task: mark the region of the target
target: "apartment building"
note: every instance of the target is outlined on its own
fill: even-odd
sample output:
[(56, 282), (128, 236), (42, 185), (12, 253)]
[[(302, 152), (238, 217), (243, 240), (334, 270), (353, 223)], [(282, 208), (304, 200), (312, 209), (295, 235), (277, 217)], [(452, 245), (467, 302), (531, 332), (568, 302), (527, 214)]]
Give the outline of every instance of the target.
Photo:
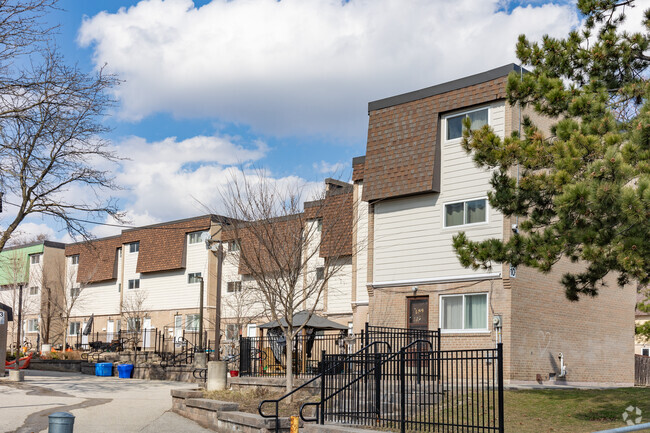
[[(204, 283), (204, 329), (214, 328), (216, 307), (217, 280), (216, 271), (216, 254), (206, 247), (205, 239), (220, 240), (221, 228), (227, 219), (213, 214), (125, 230), (118, 235), (65, 246), (66, 268), (66, 298), (71, 311), (68, 331), (73, 340), (93, 315), (93, 332), (97, 332), (110, 342), (120, 330), (126, 331), (143, 330), (146, 337), (146, 331), (155, 328), (170, 337), (183, 335), (183, 331), (197, 332), (199, 327), (200, 281)], [(153, 343), (147, 338), (142, 338), (142, 344), (146, 346)]]
[(16, 343), (19, 310), (22, 314), (21, 344), (25, 338), (35, 347), (40, 343), (61, 343), (62, 331), (59, 313), (61, 290), (65, 265), (64, 256), (65, 244), (47, 241), (40, 241), (17, 246), (7, 247), (0, 252), (0, 302), (11, 307), (15, 314), (15, 320), (9, 323), (8, 334), (8, 344)]
[[(253, 289), (257, 284), (250, 268), (255, 266), (271, 276), (275, 270), (274, 255), (281, 256), (280, 261), (290, 261), (297, 255), (295, 251), (289, 251), (293, 245), (303, 249), (300, 253), (300, 273), (295, 289), (302, 298), (301, 309), (313, 309), (318, 314), (343, 325), (356, 332), (360, 331), (367, 318), (367, 311), (361, 312), (364, 317), (357, 319), (360, 313), (359, 304), (368, 304), (365, 289), (359, 298), (352, 288), (352, 282), (354, 271), (353, 262), (356, 249), (363, 244), (352, 240), (356, 225), (353, 214), (353, 185), (333, 179), (325, 179), (326, 193), (323, 199), (304, 203), (303, 213), (275, 219), (226, 227), (223, 238), (227, 245), (223, 265), (223, 300), (222, 315), (226, 330), (226, 340), (233, 340), (241, 333), (245, 336), (258, 336), (257, 325), (271, 320), (267, 301), (259, 292)], [(275, 251), (264, 252), (269, 249), (260, 245), (260, 236), (262, 232), (272, 233)], [(322, 284), (323, 292), (312, 293), (319, 281), (326, 281)], [(248, 251), (248, 265), (241, 258), (241, 250)], [(251, 224), (264, 224), (268, 230), (254, 229)], [(298, 238), (305, 243), (301, 247), (294, 244)], [(308, 296), (300, 295), (307, 290)]]
[(508, 73), (522, 71), (515, 65), (508, 65), (486, 72), (435, 86), (369, 103), (369, 122), (366, 155), (353, 160), (354, 197), (360, 198), (354, 211), (367, 222), (358, 224), (355, 237), (368, 239), (368, 247), (354, 256), (353, 287), (355, 293), (368, 292), (370, 324), (421, 329), (442, 329), (443, 349), (492, 347), (498, 342), (503, 342), (505, 351), (504, 373), (507, 382), (530, 382), (597, 383), (631, 385), (634, 381), (634, 320), (635, 288), (618, 289), (613, 277), (598, 297), (573, 303), (566, 300), (560, 280), (562, 274), (578, 265), (562, 261), (548, 275), (523, 267), (512, 269), (507, 263), (495, 264), (491, 270), (472, 270), (461, 267), (452, 246), (452, 236), (463, 230), (472, 241), (491, 238), (508, 239), (514, 222), (491, 207), (487, 199), (492, 173), (476, 166), (460, 145), (464, 118), (469, 117), (474, 128), (488, 124), (501, 138), (518, 129), (521, 114), (529, 115), (548, 132), (551, 121), (507, 103), (505, 89)]

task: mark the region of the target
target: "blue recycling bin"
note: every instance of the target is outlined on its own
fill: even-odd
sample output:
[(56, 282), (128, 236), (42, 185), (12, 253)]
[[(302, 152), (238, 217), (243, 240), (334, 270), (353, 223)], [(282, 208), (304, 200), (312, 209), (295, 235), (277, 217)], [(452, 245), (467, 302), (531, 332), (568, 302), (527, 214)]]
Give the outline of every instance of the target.
[(113, 364), (111, 363), (106, 362), (104, 363), (96, 363), (95, 366), (95, 375), (98, 376), (106, 377), (108, 376), (112, 376), (113, 372)]
[(121, 364), (123, 365), (118, 365), (117, 369), (118, 371), (118, 377), (121, 378), (131, 378), (133, 371), (134, 367), (133, 364)]

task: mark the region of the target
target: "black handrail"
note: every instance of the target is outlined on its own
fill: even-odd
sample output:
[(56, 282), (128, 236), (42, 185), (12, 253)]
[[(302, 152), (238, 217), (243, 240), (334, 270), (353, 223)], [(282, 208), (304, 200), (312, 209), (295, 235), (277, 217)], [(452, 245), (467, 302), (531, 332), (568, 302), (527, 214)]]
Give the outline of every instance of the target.
[[(404, 352), (413, 345), (425, 343), (429, 345), (432, 352), (433, 350), (433, 344), (428, 340), (416, 340), (403, 347), (399, 351), (392, 354), (377, 364), (355, 379), (349, 382), (345, 385), (326, 397), (324, 394), (324, 387), (321, 386), (321, 402), (308, 402), (301, 405), (299, 412), (300, 419), (306, 422), (318, 422), (320, 412), (322, 412), (321, 405), (352, 385), (367, 376), (377, 368)], [(307, 418), (303, 416), (303, 409), (309, 406), (316, 406), (316, 418)], [(340, 365), (348, 359), (342, 360), (336, 363), (337, 366)], [(320, 417), (321, 422), (322, 424), (322, 417)]]
[[(320, 378), (334, 369), (334, 367), (331, 367), (325, 370), (325, 356), (322, 356), (322, 364), (321, 373), (278, 399), (269, 399), (261, 401), (258, 407), (258, 413), (264, 418), (271, 418), (275, 419), (275, 429), (276, 433), (279, 432), (279, 403), (286, 398)], [(365, 350), (373, 346), (382, 344), (387, 346), (389, 351), (392, 349), (389, 343), (382, 341), (376, 341), (365, 346), (353, 354), (349, 355), (342, 362), (350, 359)], [(263, 406), (267, 403), (275, 403), (275, 413), (268, 415), (263, 412)]]

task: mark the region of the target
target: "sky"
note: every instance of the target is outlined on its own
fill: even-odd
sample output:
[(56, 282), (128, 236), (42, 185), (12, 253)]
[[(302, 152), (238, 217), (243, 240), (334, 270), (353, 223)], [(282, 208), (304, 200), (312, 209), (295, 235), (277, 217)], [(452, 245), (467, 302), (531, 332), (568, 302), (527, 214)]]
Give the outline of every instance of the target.
[[(368, 122), (367, 103), (516, 62), (515, 38), (522, 33), (536, 40), (545, 34), (560, 37), (581, 23), (573, 1), (441, 0), (149, 0), (137, 1), (115, 0), (60, 0), (59, 9), (47, 19), (60, 27), (55, 40), (66, 59), (88, 73), (103, 67), (123, 80), (111, 93), (117, 102), (105, 120), (112, 130), (106, 137), (116, 152), (128, 159), (114, 168), (116, 181), (125, 189), (112, 193), (135, 226), (205, 214), (207, 206), (218, 214), (222, 208), (219, 191), (233, 173), (261, 166), (271, 181), (315, 188), (327, 177), (350, 180), (352, 158), (365, 153)], [(23, 233), (47, 233), (52, 240), (71, 240), (57, 222), (32, 215), (21, 227)], [(91, 226), (96, 237), (114, 234), (120, 229), (103, 226)]]

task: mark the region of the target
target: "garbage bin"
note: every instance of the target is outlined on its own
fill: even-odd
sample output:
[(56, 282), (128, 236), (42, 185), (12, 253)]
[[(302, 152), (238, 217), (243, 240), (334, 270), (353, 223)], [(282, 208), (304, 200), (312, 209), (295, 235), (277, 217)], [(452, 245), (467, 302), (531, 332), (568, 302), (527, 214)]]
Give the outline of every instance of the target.
[(121, 378), (131, 378), (133, 372), (133, 368), (134, 368), (133, 364), (121, 364), (123, 365), (118, 365), (117, 369), (118, 371), (118, 377)]
[(106, 363), (96, 363), (95, 366), (95, 375), (98, 376), (112, 376), (113, 372), (113, 365), (114, 364), (105, 362)]
[(66, 412), (56, 412), (49, 415), (48, 418), (49, 422), (48, 433), (72, 433), (74, 424), (75, 417), (71, 414)]

